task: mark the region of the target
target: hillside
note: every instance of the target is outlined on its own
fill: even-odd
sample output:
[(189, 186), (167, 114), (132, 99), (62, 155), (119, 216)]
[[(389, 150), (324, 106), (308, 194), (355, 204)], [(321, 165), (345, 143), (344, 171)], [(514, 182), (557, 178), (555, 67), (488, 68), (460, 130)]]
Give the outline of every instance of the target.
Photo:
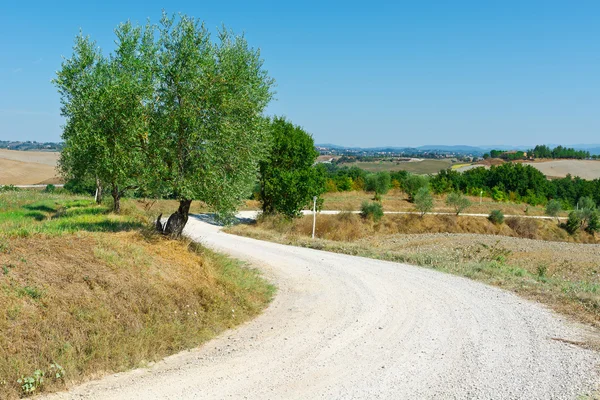
[(0, 183), (5, 185), (10, 184), (18, 185), (37, 184), (61, 183), (61, 180), (57, 173), (56, 168), (57, 163), (60, 153), (56, 152), (28, 151), (23, 151), (0, 149)]

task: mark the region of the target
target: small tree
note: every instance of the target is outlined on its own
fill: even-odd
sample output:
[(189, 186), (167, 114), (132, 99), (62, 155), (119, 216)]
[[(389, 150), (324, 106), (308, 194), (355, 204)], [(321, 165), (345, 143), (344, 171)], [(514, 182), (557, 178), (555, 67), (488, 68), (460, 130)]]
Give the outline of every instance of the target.
[(378, 202), (373, 202), (369, 203), (368, 201), (364, 201), (361, 206), (361, 216), (366, 219), (371, 218), (374, 222), (378, 222), (382, 218), (384, 214), (382, 205)]
[(415, 197), (418, 191), (422, 188), (428, 188), (429, 185), (428, 178), (424, 176), (411, 174), (405, 179), (403, 184), (403, 188), (409, 197), (409, 201), (413, 202), (415, 201)]
[(428, 188), (426, 187), (421, 187), (417, 192), (414, 197), (414, 203), (417, 210), (421, 213), (422, 218), (425, 214), (433, 209), (433, 197)]
[(565, 225), (566, 226), (564, 226), (568, 233), (572, 235), (576, 233), (580, 228), (582, 224), (582, 220), (577, 211), (573, 211), (569, 213), (568, 219)]
[(465, 197), (462, 193), (458, 192), (452, 192), (447, 196), (446, 201), (446, 205), (453, 207), (456, 212), (457, 217), (462, 211), (471, 206), (471, 203), (469, 199)]
[(581, 197), (578, 202), (578, 213), (581, 220), (581, 226), (586, 225), (592, 217), (596, 212), (596, 204), (591, 197)]
[(383, 171), (377, 173), (368, 175), (366, 181), (364, 190), (374, 192), (377, 194), (385, 194), (389, 191), (391, 184), (391, 176), (389, 172)]
[(586, 229), (586, 232), (593, 235), (598, 232), (600, 231), (600, 221), (599, 214), (596, 210), (596, 212), (592, 213), (588, 221)]
[(562, 210), (562, 205), (560, 201), (553, 199), (548, 202), (546, 206), (545, 213), (547, 215), (552, 217), (556, 217), (558, 222), (558, 216), (559, 214)]
[(314, 147), (314, 142), (312, 137), (300, 127), (294, 125), (282, 117), (275, 117), (273, 121), (269, 123), (270, 129), (271, 148), (267, 157), (259, 163), (260, 200), (262, 204), (262, 209), (265, 214), (281, 213), (289, 217), (299, 216), (302, 208), (312, 202), (313, 196), (318, 196), (325, 192), (325, 175), (323, 169), (313, 165), (318, 155)]
[(501, 225), (504, 221), (504, 215), (502, 211), (500, 210), (492, 210), (489, 216), (488, 215), (488, 220), (496, 225)]

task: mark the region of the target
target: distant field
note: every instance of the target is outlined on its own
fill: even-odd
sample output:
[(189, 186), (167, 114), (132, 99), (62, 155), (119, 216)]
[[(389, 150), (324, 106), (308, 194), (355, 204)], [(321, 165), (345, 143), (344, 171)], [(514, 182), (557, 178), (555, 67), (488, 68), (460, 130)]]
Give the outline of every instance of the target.
[(59, 152), (53, 152), (20, 151), (0, 149), (0, 184), (13, 184), (17, 185), (22, 184), (37, 184), (60, 183), (61, 179), (57, 175), (55, 168), (59, 157)]
[(365, 170), (373, 172), (386, 171), (397, 171), (402, 170), (417, 174), (435, 174), (442, 170), (449, 168), (453, 163), (449, 160), (426, 159), (421, 161), (399, 162), (382, 161), (374, 162), (357, 162), (340, 164), (340, 166), (346, 166), (350, 167), (355, 166)]
[(549, 177), (564, 177), (568, 174), (582, 178), (591, 180), (600, 178), (600, 161), (586, 160), (555, 160), (551, 161), (548, 161), (525, 163), (536, 168)]

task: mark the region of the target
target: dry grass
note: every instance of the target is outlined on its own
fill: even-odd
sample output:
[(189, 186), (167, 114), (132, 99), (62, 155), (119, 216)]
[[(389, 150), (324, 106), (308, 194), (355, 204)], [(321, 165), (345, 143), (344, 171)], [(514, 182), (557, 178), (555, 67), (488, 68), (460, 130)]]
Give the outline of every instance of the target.
[(60, 183), (61, 179), (57, 176), (56, 165), (59, 153), (53, 152), (20, 151), (0, 149), (0, 184), (30, 184), (53, 183)]
[[(23, 392), (16, 379), (33, 375), (37, 369), (48, 373), (42, 391), (51, 391), (110, 372), (124, 370), (151, 362), (184, 349), (196, 347), (217, 334), (252, 317), (261, 311), (272, 297), (274, 288), (262, 279), (256, 270), (243, 267), (238, 262), (205, 250), (194, 243), (168, 240), (136, 226), (138, 220), (129, 216), (114, 216), (104, 213), (86, 214), (82, 211), (102, 208), (89, 205), (73, 206), (87, 200), (36, 193), (0, 194), (0, 204), (5, 206), (0, 215), (0, 305), (0, 399), (18, 398)], [(80, 229), (80, 217), (97, 219), (96, 225), (107, 229)], [(61, 364), (65, 372), (64, 380), (50, 377), (50, 364)], [(29, 216), (27, 196), (31, 196), (36, 209), (45, 218), (36, 219)], [(20, 225), (17, 229), (4, 229), (15, 224)], [(129, 229), (127, 222), (134, 224), (135, 228)]]
[[(447, 216), (426, 216), (422, 219), (413, 215), (392, 216), (386, 214), (379, 224), (366, 220), (355, 214), (342, 214), (335, 216), (319, 215), (317, 225), (317, 240), (310, 240), (311, 218), (304, 218), (291, 221), (279, 218), (263, 218), (253, 225), (237, 225), (227, 229), (232, 233), (276, 242), (429, 267), (499, 286), (548, 305), (557, 311), (600, 328), (600, 244), (573, 243), (572, 241), (591, 242), (596, 240), (585, 233), (576, 238), (565, 237), (563, 242), (552, 242), (538, 239), (550, 238), (561, 239), (564, 232), (553, 221), (523, 220), (506, 220), (510, 225), (495, 226), (485, 219)], [(539, 240), (526, 239), (518, 236), (534, 237)]]

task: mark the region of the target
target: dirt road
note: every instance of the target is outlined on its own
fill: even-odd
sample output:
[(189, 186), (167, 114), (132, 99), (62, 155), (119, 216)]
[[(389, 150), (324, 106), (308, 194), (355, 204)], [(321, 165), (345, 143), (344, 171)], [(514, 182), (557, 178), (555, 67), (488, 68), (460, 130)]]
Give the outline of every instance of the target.
[(192, 218), (186, 228), (186, 234), (212, 248), (255, 262), (279, 287), (275, 300), (262, 316), (235, 330), (227, 332), (199, 349), (175, 355), (149, 368), (110, 376), (81, 386), (51, 399), (357, 399), (576, 399), (579, 395), (589, 393), (598, 382), (599, 354), (570, 343), (582, 340), (583, 330), (543, 308), (504, 291), (461, 278), (417, 267), (270, 243), (221, 233), (217, 227)]

